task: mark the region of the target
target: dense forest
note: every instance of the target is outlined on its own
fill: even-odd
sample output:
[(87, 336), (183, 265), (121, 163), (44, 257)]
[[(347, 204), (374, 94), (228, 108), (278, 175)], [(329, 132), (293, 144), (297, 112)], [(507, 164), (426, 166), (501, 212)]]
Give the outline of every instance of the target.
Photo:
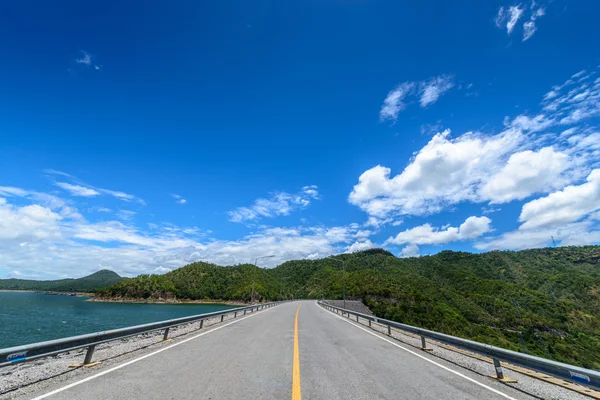
[(145, 275), (122, 281), (98, 292), (99, 296), (116, 297), (210, 299), (249, 301), (253, 279), (255, 283), (255, 300), (261, 301), (291, 298), (318, 298), (341, 299), (345, 285), (347, 298), (360, 298), (377, 316), (548, 358), (596, 369), (600, 368), (600, 246), (536, 249), (516, 252), (496, 251), (480, 254), (446, 251), (435, 255), (416, 258), (397, 258), (385, 250), (375, 249), (316, 260), (288, 261), (272, 269), (263, 269), (248, 264), (226, 267), (200, 262), (191, 264), (163, 275)]
[(45, 281), (41, 280), (10, 279), (0, 279), (0, 290), (27, 290), (42, 291), (65, 292), (93, 292), (101, 288), (117, 283), (124, 279), (114, 272), (109, 270), (101, 270), (90, 275), (76, 279), (48, 280)]

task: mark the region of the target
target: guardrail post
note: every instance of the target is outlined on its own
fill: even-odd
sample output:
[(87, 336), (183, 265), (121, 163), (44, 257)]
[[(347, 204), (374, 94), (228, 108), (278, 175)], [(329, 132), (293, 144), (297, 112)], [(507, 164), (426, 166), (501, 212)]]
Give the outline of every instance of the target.
[(163, 338), (163, 342), (164, 341), (168, 340), (168, 336), (170, 328), (168, 327), (167, 327), (164, 332)]
[(391, 326), (388, 325), (387, 327), (388, 333), (387, 333), (390, 337), (391, 335)]
[(88, 365), (92, 363), (92, 358), (94, 353), (95, 347), (95, 345), (92, 345), (88, 347), (84, 361), (83, 365)]
[(202, 329), (203, 327), (203, 325), (204, 319), (201, 319), (200, 321), (200, 325), (199, 329)]
[(493, 358), (493, 361), (496, 372), (497, 379), (502, 380), (504, 379), (503, 370), (499, 360), (495, 358)]
[(497, 358), (493, 357), (492, 360), (493, 358), (494, 367), (496, 371), (496, 379), (503, 382), (508, 383), (517, 383), (517, 380), (510, 378), (505, 377), (503, 373), (503, 369), (500, 362)]
[(357, 314), (356, 319), (356, 321), (359, 322), (359, 318)]
[(426, 338), (425, 337), (421, 335), (421, 350), (426, 351), (432, 351), (433, 349), (427, 347), (426, 340)]
[(224, 318), (224, 314), (222, 314), (221, 317), (221, 321), (219, 322), (223, 322)]
[(237, 316), (237, 312), (234, 312), (234, 318), (238, 317)]

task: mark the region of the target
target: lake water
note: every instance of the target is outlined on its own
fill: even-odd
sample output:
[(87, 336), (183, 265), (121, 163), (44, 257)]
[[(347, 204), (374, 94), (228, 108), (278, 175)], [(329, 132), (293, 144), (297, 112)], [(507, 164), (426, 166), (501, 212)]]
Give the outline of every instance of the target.
[(215, 304), (142, 304), (86, 302), (87, 298), (28, 292), (0, 292), (0, 348), (9, 347), (82, 334), (89, 333), (130, 326), (233, 308), (234, 306)]

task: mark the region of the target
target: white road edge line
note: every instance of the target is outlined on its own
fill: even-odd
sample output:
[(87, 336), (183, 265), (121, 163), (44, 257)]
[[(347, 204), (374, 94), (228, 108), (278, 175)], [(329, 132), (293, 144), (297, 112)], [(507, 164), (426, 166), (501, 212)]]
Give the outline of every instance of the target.
[(34, 398), (31, 400), (39, 400), (44, 399), (79, 385), (97, 378), (114, 371), (120, 369), (157, 354), (182, 344), (231, 325), (252, 317), (277, 308), (277, 305), (262, 312), (257, 312), (248, 316), (240, 318), (226, 324), (181, 341), (135, 359), (116, 366), (107, 370), (101, 372), (95, 375), (93, 375), (50, 392)]
[[(437, 366), (461, 377), (467, 380), (491, 391), (507, 399), (514, 400), (519, 400), (504, 393), (484, 384), (477, 381), (457, 371), (453, 370), (426, 357), (402, 346), (367, 329), (357, 325), (355, 323), (328, 310), (325, 310), (330, 314), (348, 323), (353, 326), (366, 332), (397, 347), (422, 359)], [(316, 303), (318, 307), (322, 307), (321, 306)]]

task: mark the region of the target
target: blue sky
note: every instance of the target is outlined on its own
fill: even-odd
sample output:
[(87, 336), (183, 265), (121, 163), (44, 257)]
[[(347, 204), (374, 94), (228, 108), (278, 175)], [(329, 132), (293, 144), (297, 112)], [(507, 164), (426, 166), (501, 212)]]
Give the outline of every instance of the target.
[(164, 272), (197, 260), (227, 264), (244, 263), (264, 255), (275, 255), (261, 264), (270, 267), (289, 259), (318, 257), (381, 246), (402, 257), (433, 254), (445, 249), (473, 251), (525, 248), (600, 242), (600, 98), (598, 2), (566, 0), (522, 2), (321, 0), (298, 3), (247, 1), (94, 3), (61, 1), (33, 6), (23, 1), (0, 5), (0, 88), (0, 277), (48, 278), (83, 275), (105, 267), (126, 275)]

